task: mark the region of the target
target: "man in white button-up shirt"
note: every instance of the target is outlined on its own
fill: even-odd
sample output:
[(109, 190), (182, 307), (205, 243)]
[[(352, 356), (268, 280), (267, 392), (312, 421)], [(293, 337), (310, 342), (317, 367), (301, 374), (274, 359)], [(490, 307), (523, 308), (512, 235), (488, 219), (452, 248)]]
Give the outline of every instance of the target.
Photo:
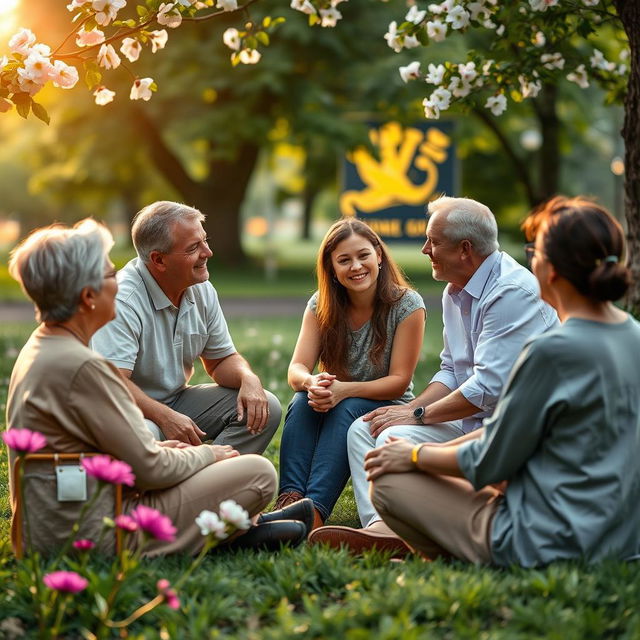
[(323, 527), (312, 534), (310, 541), (346, 544), (356, 551), (374, 547), (399, 551), (403, 544), (383, 523), (370, 501), (368, 484), (363, 465), (366, 452), (385, 443), (390, 436), (402, 437), (415, 442), (445, 442), (472, 432), (492, 413), (512, 367), (526, 340), (558, 324), (556, 312), (539, 298), (537, 281), (531, 273), (498, 248), (496, 218), (485, 205), (469, 199), (443, 197), (430, 203), (426, 242), (421, 251), (431, 259), (433, 279), (449, 283), (443, 294), (444, 347), (441, 353), (441, 366), (425, 390), (407, 405), (392, 405), (378, 409), (362, 417), (351, 426), (348, 439), (350, 466), (358, 511), (364, 529), (359, 530), (342, 527)]

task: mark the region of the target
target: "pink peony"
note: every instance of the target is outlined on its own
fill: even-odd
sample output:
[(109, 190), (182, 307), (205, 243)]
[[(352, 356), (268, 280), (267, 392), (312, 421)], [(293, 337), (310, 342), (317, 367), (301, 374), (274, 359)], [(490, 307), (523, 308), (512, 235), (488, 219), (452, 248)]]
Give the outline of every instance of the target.
[(115, 523), (117, 527), (125, 531), (129, 532), (133, 532), (138, 529), (138, 525), (131, 517), (127, 515), (122, 514), (115, 517)]
[(124, 484), (128, 486), (133, 486), (135, 479), (131, 467), (127, 463), (117, 460), (113, 460), (107, 455), (98, 455), (82, 459), (81, 463), (88, 475), (95, 477), (98, 481), (113, 484)]
[(91, 549), (95, 547), (95, 543), (88, 539), (80, 539), (73, 542), (73, 547), (78, 550), (82, 551), (86, 551)]
[(169, 517), (150, 507), (144, 505), (140, 505), (131, 512), (131, 517), (143, 531), (147, 533), (155, 539), (169, 542), (175, 539), (176, 530)]
[(70, 571), (58, 571), (47, 574), (43, 577), (44, 584), (51, 589), (68, 593), (77, 593), (85, 589), (88, 584), (88, 581), (77, 573)]
[(41, 433), (26, 429), (9, 429), (2, 434), (2, 439), (8, 447), (21, 454), (28, 453), (32, 453), (41, 449), (47, 444), (46, 438)]

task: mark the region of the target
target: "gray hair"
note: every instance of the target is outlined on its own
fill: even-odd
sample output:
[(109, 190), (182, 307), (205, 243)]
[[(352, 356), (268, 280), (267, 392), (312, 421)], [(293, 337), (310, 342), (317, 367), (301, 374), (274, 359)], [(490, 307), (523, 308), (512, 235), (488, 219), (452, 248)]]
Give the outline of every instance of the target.
[(474, 200), (466, 198), (456, 198), (443, 196), (429, 203), (428, 210), (429, 214), (441, 213), (446, 216), (443, 232), (447, 239), (453, 242), (458, 242), (468, 239), (479, 256), (485, 257), (499, 248), (497, 223), (494, 215), (488, 207)]
[(186, 205), (169, 201), (158, 201), (145, 207), (135, 215), (132, 226), (132, 240), (138, 256), (145, 264), (149, 263), (151, 252), (169, 253), (172, 249), (173, 245), (172, 231), (173, 223), (179, 220), (185, 219), (189, 220), (195, 218), (201, 222), (205, 221), (205, 217), (199, 210)]
[(81, 291), (87, 286), (99, 293), (103, 285), (107, 255), (113, 244), (112, 236), (107, 227), (88, 217), (70, 228), (57, 224), (36, 230), (12, 250), (9, 262), (9, 271), (12, 277), (19, 282), (23, 290), (35, 304), (37, 321), (45, 322), (63, 322), (76, 313), (79, 305)]

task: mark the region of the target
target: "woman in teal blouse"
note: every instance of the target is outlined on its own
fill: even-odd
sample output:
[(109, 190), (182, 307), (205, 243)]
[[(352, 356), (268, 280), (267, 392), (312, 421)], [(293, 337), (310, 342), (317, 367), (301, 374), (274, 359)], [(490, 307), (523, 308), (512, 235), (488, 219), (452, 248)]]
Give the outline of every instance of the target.
[(625, 558), (640, 552), (640, 352), (640, 324), (611, 303), (624, 295), (631, 275), (624, 263), (624, 234), (619, 224), (602, 207), (583, 199), (555, 198), (531, 215), (524, 228), (536, 243), (528, 247), (534, 273), (540, 284), (542, 298), (556, 308), (563, 325), (530, 341), (517, 361), (495, 411), (480, 430), (450, 443), (416, 445), (398, 439), (369, 453), (364, 464), (373, 483), (373, 502), (387, 524), (416, 551), (428, 556), (450, 555), (478, 563), (536, 566), (560, 559), (583, 558), (592, 562), (608, 556)]

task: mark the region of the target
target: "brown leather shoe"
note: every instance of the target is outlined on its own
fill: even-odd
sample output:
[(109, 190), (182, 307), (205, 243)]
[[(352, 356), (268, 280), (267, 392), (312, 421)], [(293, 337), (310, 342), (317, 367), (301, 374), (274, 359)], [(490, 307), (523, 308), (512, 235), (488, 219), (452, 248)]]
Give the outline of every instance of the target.
[(298, 492), (294, 491), (286, 492), (280, 494), (277, 499), (272, 511), (280, 510), (304, 498), (304, 496)]
[(314, 508), (314, 519), (312, 525), (311, 530), (315, 530), (319, 528), (324, 526), (324, 521), (320, 513), (317, 508)]
[(372, 549), (391, 553), (393, 557), (404, 557), (411, 552), (405, 543), (398, 537), (380, 530), (374, 526), (363, 529), (358, 529), (341, 526), (325, 526), (312, 531), (308, 538), (308, 544), (326, 544), (333, 548), (344, 547), (355, 555), (360, 555), (365, 551)]

